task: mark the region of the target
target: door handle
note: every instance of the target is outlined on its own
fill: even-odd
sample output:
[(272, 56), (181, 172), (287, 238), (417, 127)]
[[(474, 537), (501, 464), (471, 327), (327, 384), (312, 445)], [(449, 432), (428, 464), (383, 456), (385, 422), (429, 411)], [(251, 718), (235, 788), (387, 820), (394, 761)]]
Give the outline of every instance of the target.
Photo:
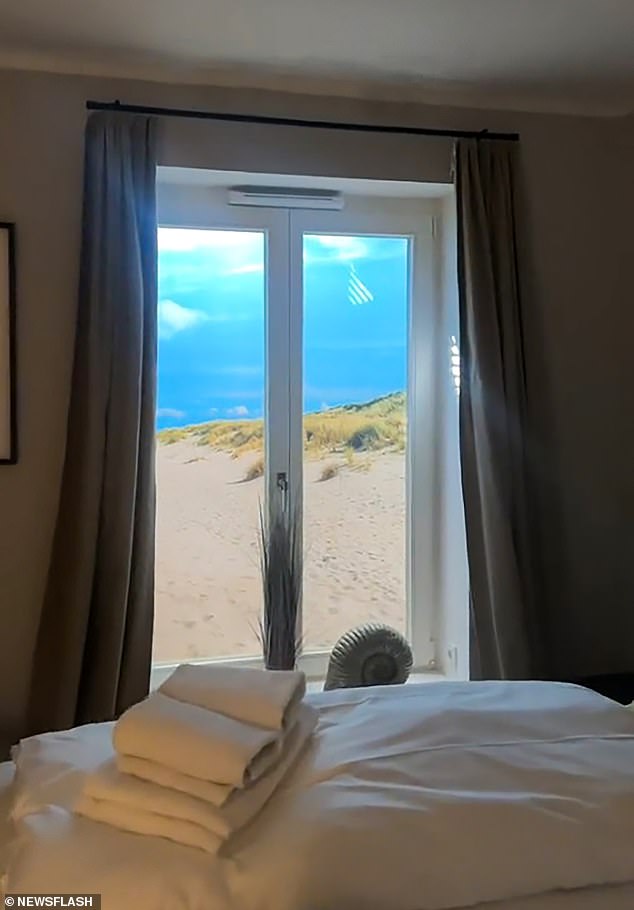
[(286, 510), (287, 503), (288, 483), (288, 477), (286, 472), (277, 472), (276, 477), (276, 485), (282, 496), (283, 506), (284, 510)]

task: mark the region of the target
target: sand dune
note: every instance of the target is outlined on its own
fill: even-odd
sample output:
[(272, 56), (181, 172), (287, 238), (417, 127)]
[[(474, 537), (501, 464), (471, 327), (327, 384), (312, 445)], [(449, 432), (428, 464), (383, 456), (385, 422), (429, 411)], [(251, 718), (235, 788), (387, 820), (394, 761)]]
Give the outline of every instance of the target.
[[(258, 559), (258, 502), (263, 496), (263, 479), (241, 482), (255, 455), (232, 456), (186, 440), (158, 446), (157, 580), (154, 661), (168, 661), (202, 657), (250, 656), (260, 654), (257, 630), (261, 606), (261, 586)], [(405, 623), (405, 456), (387, 452), (362, 455), (351, 467), (335, 454), (307, 463), (305, 470), (305, 540), (304, 638), (306, 650), (330, 648), (341, 634), (361, 622), (378, 620), (403, 630)], [(319, 480), (326, 465), (339, 465), (338, 474), (323, 482)]]

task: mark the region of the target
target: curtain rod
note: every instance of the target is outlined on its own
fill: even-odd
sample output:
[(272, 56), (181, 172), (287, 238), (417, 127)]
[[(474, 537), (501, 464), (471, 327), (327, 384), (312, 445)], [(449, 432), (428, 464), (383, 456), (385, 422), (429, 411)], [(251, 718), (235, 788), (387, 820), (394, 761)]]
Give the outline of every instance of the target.
[(310, 120), (295, 118), (218, 112), (146, 106), (122, 103), (118, 101), (104, 102), (90, 100), (86, 102), (86, 110), (132, 113), (156, 116), (266, 125), (385, 134), (408, 135), (453, 138), (469, 138), (508, 141), (519, 141), (519, 133), (492, 132), (486, 129), (478, 131), (426, 128), (422, 127), (385, 125), (316, 120)]

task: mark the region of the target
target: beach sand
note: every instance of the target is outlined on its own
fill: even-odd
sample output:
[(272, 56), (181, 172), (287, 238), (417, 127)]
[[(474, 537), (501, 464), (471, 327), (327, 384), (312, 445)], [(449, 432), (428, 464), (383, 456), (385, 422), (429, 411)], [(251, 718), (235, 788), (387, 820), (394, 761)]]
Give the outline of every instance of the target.
[[(157, 662), (209, 657), (259, 656), (261, 652), (257, 631), (262, 602), (258, 539), (258, 503), (263, 497), (263, 479), (243, 482), (246, 471), (258, 456), (244, 455), (239, 458), (187, 441), (157, 445), (157, 524), (156, 609), (153, 658)], [(335, 454), (305, 464), (305, 519), (304, 646), (306, 651), (330, 649), (340, 635), (367, 620), (383, 622), (405, 631), (405, 458), (401, 453), (362, 453), (352, 466)], [(321, 473), (328, 464), (340, 466), (335, 476), (320, 483)]]

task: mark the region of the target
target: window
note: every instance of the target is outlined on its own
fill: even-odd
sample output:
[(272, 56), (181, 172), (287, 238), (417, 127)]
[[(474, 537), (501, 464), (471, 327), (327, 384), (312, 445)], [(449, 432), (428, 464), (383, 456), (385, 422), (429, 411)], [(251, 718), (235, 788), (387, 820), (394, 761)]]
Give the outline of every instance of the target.
[[(303, 665), (311, 675), (323, 674), (329, 650), (342, 633), (365, 621), (385, 622), (403, 631), (413, 643), (417, 666), (434, 666), (438, 591), (437, 528), (439, 521), (438, 443), (442, 404), (438, 394), (439, 361), (449, 346), (441, 343), (443, 296), (438, 292), (432, 207), (428, 201), (350, 196), (342, 212), (229, 207), (224, 191), (179, 186), (161, 188), (159, 242), (159, 346), (157, 580), (154, 662), (169, 665), (185, 659), (257, 660), (261, 652), (258, 636), (261, 596), (258, 541), (259, 511), (286, 497), (286, 507), (301, 510), (304, 542), (304, 569), (302, 615)], [(278, 478), (287, 480), (288, 492), (280, 493)]]
[(303, 522), (306, 570), (303, 591), (304, 644), (308, 651), (330, 649), (338, 637), (355, 625), (369, 621), (384, 622), (407, 634), (407, 493), (408, 375), (411, 237), (303, 233)]
[(158, 236), (159, 260), (159, 339), (158, 394), (156, 604), (154, 660), (158, 662), (257, 654), (257, 622), (260, 593), (255, 530), (262, 490), (265, 395), (265, 233), (261, 231), (160, 228)]

